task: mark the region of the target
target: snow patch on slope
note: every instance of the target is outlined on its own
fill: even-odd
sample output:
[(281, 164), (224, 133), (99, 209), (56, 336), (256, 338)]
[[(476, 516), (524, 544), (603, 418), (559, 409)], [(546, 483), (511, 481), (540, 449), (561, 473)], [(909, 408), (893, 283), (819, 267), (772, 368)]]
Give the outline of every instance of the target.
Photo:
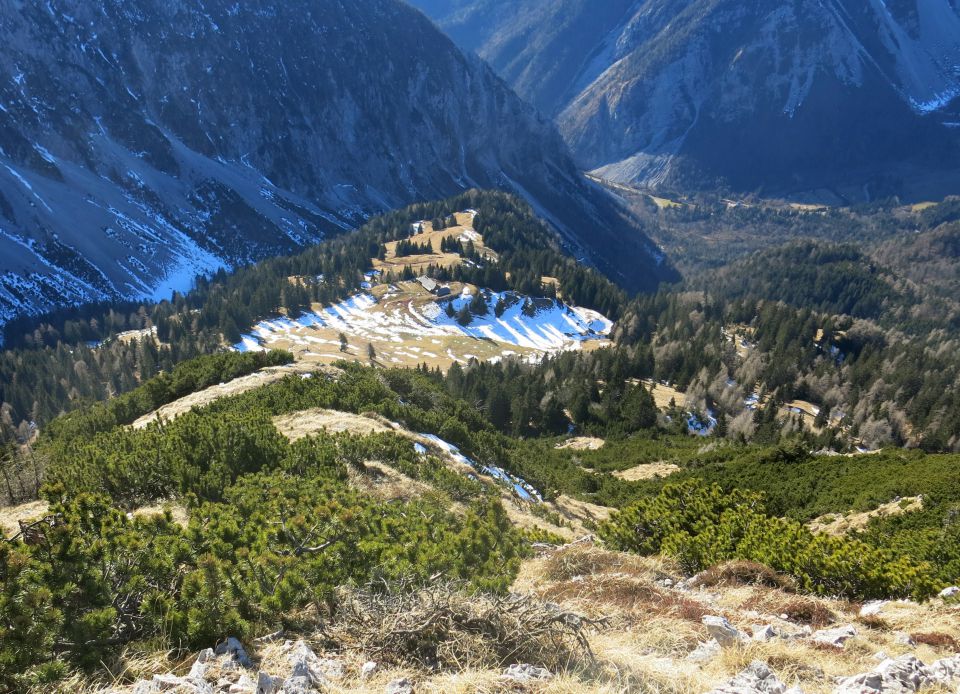
[[(343, 301), (313, 312), (304, 313), (295, 320), (283, 317), (260, 321), (232, 347), (238, 351), (256, 351), (270, 348), (281, 342), (292, 342), (301, 346), (316, 345), (339, 346), (336, 342), (311, 335), (311, 327), (325, 327), (344, 333), (352, 340), (390, 342), (398, 344), (423, 343), (429, 338), (460, 337), (488, 340), (501, 344), (526, 348), (542, 355), (580, 349), (585, 341), (607, 341), (614, 324), (598, 312), (583, 308), (569, 306), (551, 299), (533, 299), (511, 292), (500, 293), (483, 290), (488, 299), (489, 313), (485, 316), (473, 316), (469, 325), (463, 326), (446, 314), (446, 303), (430, 303), (419, 309), (411, 301), (399, 308), (386, 309), (369, 293), (358, 293)], [(473, 299), (470, 294), (465, 294), (449, 300), (456, 312)], [(501, 299), (506, 307), (501, 317), (495, 316), (495, 307)], [(389, 292), (384, 298), (395, 296), (396, 292)]]

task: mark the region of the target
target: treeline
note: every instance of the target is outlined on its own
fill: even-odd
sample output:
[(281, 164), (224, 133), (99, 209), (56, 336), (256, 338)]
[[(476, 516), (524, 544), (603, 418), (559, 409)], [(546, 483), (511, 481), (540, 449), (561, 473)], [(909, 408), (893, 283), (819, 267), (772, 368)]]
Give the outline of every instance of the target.
[[(950, 518), (960, 497), (951, 457), (890, 454), (832, 461), (827, 469), (808, 454), (809, 443), (763, 449), (739, 445), (674, 447), (641, 380), (656, 369), (651, 346), (622, 344), (606, 351), (562, 354), (539, 365), (473, 363), (444, 375), (435, 370), (380, 370), (340, 362), (338, 375), (295, 376), (140, 429), (123, 426), (145, 409), (225, 378), (289, 358), (283, 354), (215, 355), (186, 363), (113, 403), (86, 408), (48, 426), (36, 449), (50, 460), (44, 494), (53, 504), (51, 523), (40, 526), (43, 543), (0, 542), (0, 683), (11, 689), (61, 677), (68, 667), (91, 667), (123, 646), (142, 642), (169, 647), (203, 647), (229, 633), (243, 637), (294, 626), (307, 605), (322, 620), (337, 614), (336, 586), (373, 580), (428, 581), (439, 575), (469, 581), (482, 590), (506, 591), (525, 551), (524, 535), (512, 526), (496, 494), (394, 433), (363, 437), (320, 433), (291, 445), (273, 426), (275, 416), (317, 408), (377, 414), (414, 432), (434, 434), (458, 447), (480, 467), (497, 466), (523, 478), (549, 498), (564, 494), (625, 507), (598, 529), (602, 538), (621, 550), (674, 555), (689, 574), (734, 557), (759, 561), (794, 577), (802, 590), (859, 599), (906, 596), (925, 598), (956, 578), (957, 556), (936, 543), (956, 537)], [(872, 525), (858, 538), (832, 538), (808, 532), (799, 522), (824, 511), (866, 507), (895, 494), (924, 493), (926, 516), (908, 516), (889, 538)], [(362, 494), (348, 483), (372, 460), (384, 462), (436, 490), (420, 499), (387, 503)], [(684, 471), (670, 481), (629, 482), (595, 471), (601, 468), (664, 460), (662, 447), (680, 451)], [(557, 450), (555, 435), (573, 423), (580, 431), (606, 434), (615, 448), (609, 452)], [(171, 498), (188, 507), (189, 527), (183, 529), (169, 516), (129, 516), (123, 512)], [(672, 296), (645, 299), (678, 322), (688, 305)], [(657, 328), (636, 319), (627, 324), (636, 336)], [(464, 505), (462, 514), (449, 511), (454, 499)]]
[[(830, 315), (845, 315), (870, 320), (887, 329), (917, 335), (936, 330), (947, 330), (955, 334), (960, 328), (960, 307), (950, 289), (955, 289), (958, 266), (956, 252), (950, 257), (951, 236), (940, 230), (903, 241), (889, 242), (881, 247), (884, 259), (897, 264), (896, 270), (883, 266), (869, 254), (852, 246), (809, 241), (801, 241), (757, 253), (714, 272), (704, 274), (690, 285), (710, 292), (722, 300), (733, 301), (748, 298), (776, 301)], [(939, 239), (929, 244), (926, 253), (919, 248), (928, 235)], [(943, 270), (944, 276), (928, 282), (933, 269)], [(952, 274), (954, 282), (944, 287)], [(945, 291), (938, 295), (937, 290), (942, 287)]]
[[(517, 360), (505, 360), (494, 364), (477, 362), (464, 367), (454, 363), (443, 379), (447, 392), (457, 399), (475, 403), (496, 430), (523, 437), (565, 434), (571, 425), (582, 431), (605, 435), (625, 435), (656, 427), (657, 409), (650, 394), (637, 380), (651, 376), (653, 369), (652, 355), (647, 347), (639, 346), (588, 352), (567, 352), (532, 366)], [(440, 380), (439, 372), (432, 372), (433, 378)]]
[(712, 293), (727, 300), (735, 300), (747, 297), (781, 301), (794, 306), (829, 314), (844, 314), (861, 318), (880, 319), (892, 302), (916, 304), (916, 295), (900, 293), (895, 290), (892, 275), (854, 247), (803, 241), (755, 254), (708, 275), (705, 281)]
[(129, 392), (55, 419), (42, 432), (41, 443), (90, 437), (117, 427), (131, 424), (137, 419), (171, 402), (219, 383), (227, 382), (268, 367), (285, 365), (293, 362), (293, 355), (287, 352), (275, 351), (239, 353), (228, 352), (202, 356), (179, 364), (169, 371), (155, 376)]
[(671, 259), (680, 264), (685, 278), (694, 277), (706, 270), (722, 267), (761, 250), (780, 246), (802, 239), (853, 245), (863, 248), (913, 232), (917, 227), (919, 216), (900, 212), (889, 204), (848, 208), (828, 207), (805, 209), (782, 206), (776, 207), (761, 199), (731, 200), (718, 195), (706, 194), (683, 200), (683, 204), (660, 209), (650, 202), (645, 213), (651, 226), (659, 227), (656, 235)]
[(398, 257), (405, 257), (415, 255), (429, 255), (433, 253), (432, 244), (428, 241), (419, 244), (408, 239), (397, 242), (395, 249), (395, 255)]

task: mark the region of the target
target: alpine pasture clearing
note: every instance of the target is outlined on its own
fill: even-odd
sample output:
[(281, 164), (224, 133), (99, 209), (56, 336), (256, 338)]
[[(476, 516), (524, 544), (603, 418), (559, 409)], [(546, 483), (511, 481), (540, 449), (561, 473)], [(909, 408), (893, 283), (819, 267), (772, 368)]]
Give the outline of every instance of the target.
[(454, 363), (466, 364), (473, 359), (488, 361), (513, 357), (536, 360), (547, 354), (568, 350), (593, 349), (606, 346), (612, 323), (594, 312), (543, 301), (533, 316), (522, 312), (524, 297), (491, 294), (491, 305), (501, 296), (514, 304), (498, 318), (491, 306), (489, 315), (476, 317), (465, 327), (446, 314), (445, 305), (452, 302), (457, 311), (479, 291), (476, 287), (451, 283), (452, 297), (439, 301), (415, 281), (378, 286), (330, 307), (313, 306), (313, 312), (293, 320), (282, 318), (260, 322), (235, 348), (239, 350), (284, 349), (293, 353), (298, 362), (329, 364), (340, 360), (355, 361), (387, 367), (407, 367), (425, 364), (446, 370)]
[(481, 235), (474, 230), (473, 223), (476, 214), (471, 210), (455, 214), (458, 225), (435, 231), (432, 221), (420, 221), (415, 224), (416, 232), (406, 240), (421, 246), (428, 242), (434, 253), (397, 257), (398, 241), (385, 243), (385, 259), (375, 259), (373, 263), (374, 269), (379, 271), (401, 273), (406, 266), (412, 268), (414, 272), (421, 272), (431, 265), (443, 267), (454, 267), (463, 261), (458, 253), (445, 253), (441, 251), (441, 242), (448, 238), (458, 239), (463, 245), (470, 241), (481, 256), (495, 262), (498, 254), (485, 246)]
[[(466, 364), (472, 360), (495, 361), (513, 357), (535, 362), (547, 354), (571, 350), (589, 350), (608, 345), (613, 323), (595, 311), (569, 306), (557, 300), (523, 296), (513, 292), (495, 293), (476, 286), (457, 283), (441, 284), (443, 296), (436, 290), (429, 291), (418, 281), (375, 282), (397, 276), (408, 268), (419, 274), (431, 266), (449, 267), (478, 260), (495, 264), (500, 260), (474, 228), (475, 211), (469, 210), (454, 215), (458, 224), (436, 231), (432, 221), (415, 222), (407, 241), (420, 246), (429, 245), (433, 253), (397, 257), (398, 240), (384, 244), (383, 259), (370, 259), (373, 267), (355, 294), (329, 307), (314, 303), (308, 312), (295, 317), (281, 315), (258, 323), (233, 348), (239, 352), (283, 349), (292, 352), (298, 362), (329, 364), (343, 360), (385, 367), (410, 367), (424, 364), (446, 371), (453, 363)], [(441, 244), (448, 239), (458, 239), (463, 247), (470, 245), (477, 254), (468, 259), (455, 252), (441, 252)], [(487, 312), (470, 309), (469, 322), (459, 316), (481, 292), (487, 299)], [(544, 278), (546, 284), (559, 285), (557, 278)]]

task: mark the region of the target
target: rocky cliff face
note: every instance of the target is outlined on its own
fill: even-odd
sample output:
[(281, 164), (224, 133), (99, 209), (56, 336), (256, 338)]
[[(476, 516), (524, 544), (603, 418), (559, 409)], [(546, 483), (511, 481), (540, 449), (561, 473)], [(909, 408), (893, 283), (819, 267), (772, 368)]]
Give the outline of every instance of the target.
[(395, 0), (349, 0), (234, 3), (226, 0), (52, 0), (42, 3), (13, 1), (0, 7), (4, 38), (0, 51), (0, 320), (69, 303), (168, 295), (172, 289), (185, 289), (194, 274), (282, 253), (353, 227), (370, 214), (416, 200), (446, 196), (468, 187), (501, 187), (521, 192), (566, 235), (570, 245), (632, 287), (650, 286), (666, 272), (654, 260), (654, 248), (605, 194), (583, 182), (558, 135), (477, 59), (465, 57), (419, 13)]
[(903, 184), (904, 163), (929, 171), (956, 169), (960, 83), (960, 8), (954, 0), (897, 0), (799, 2), (791, 0), (615, 0), (598, 9), (584, 0), (504, 2), (500, 0), (461, 0), (425, 7), (453, 37), (488, 60), (519, 92), (556, 120), (582, 165), (618, 182), (712, 185), (720, 178), (740, 189), (763, 187), (774, 190), (871, 183), (876, 194)]

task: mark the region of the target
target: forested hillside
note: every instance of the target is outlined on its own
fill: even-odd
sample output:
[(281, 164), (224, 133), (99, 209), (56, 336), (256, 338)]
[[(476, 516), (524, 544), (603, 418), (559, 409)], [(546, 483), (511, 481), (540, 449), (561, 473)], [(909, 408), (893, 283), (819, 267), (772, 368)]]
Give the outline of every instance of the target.
[[(610, 549), (667, 560), (685, 586), (727, 563), (796, 594), (796, 615), (810, 615), (817, 598), (930, 600), (959, 579), (956, 465), (960, 436), (954, 328), (930, 307), (950, 305), (947, 293), (905, 276), (906, 258), (949, 246), (950, 224), (928, 212), (929, 225), (899, 252), (887, 239), (870, 244), (795, 241), (760, 250), (672, 289), (634, 297), (570, 256), (527, 205), (502, 193), (471, 193), (374, 218), (359, 231), (293, 255), (198, 281), (197, 289), (166, 302), (125, 307), (93, 306), (9, 326), (2, 370), (5, 453), (0, 490), (7, 505), (0, 548), (0, 687), (12, 691), (110, 680), (132, 683), (131, 661), (148, 654), (206, 648), (229, 635), (248, 641), (269, 633), (314, 634), (326, 628), (325, 647), (347, 649), (355, 612), (342, 606), (345, 589), (368, 600), (405, 600), (443, 585), (449, 599), (502, 601), (542, 549), (592, 532)], [(401, 369), (341, 348), (342, 361), (319, 363), (282, 351), (235, 352), (231, 347), (258, 321), (316, 321), (317, 307), (377, 290), (411, 284), (441, 317), (459, 301), (469, 321), (506, 316), (506, 306), (487, 304), (486, 293), (514, 292), (526, 312), (592, 310), (616, 322), (598, 344), (530, 359), (516, 353)], [(429, 650), (400, 650), (395, 664), (455, 673), (470, 669), (457, 650), (444, 635)], [(600, 676), (542, 655), (552, 650), (527, 656), (583, 684)], [(670, 618), (698, 622), (704, 613), (686, 598), (660, 596), (683, 606)], [(509, 655), (484, 655), (485, 668), (517, 664)], [(523, 606), (529, 615), (550, 615), (552, 601)], [(549, 633), (584, 646), (576, 630)], [(440, 248), (421, 240), (427, 223)], [(439, 296), (453, 285), (471, 293)]]
[[(554, 233), (534, 217), (528, 205), (503, 194), (473, 192), (435, 203), (421, 204), (375, 218), (357, 232), (320, 244), (298, 255), (268, 260), (232, 273), (220, 272), (209, 278), (198, 278), (196, 289), (186, 294), (174, 293), (173, 300), (122, 307), (96, 305), (9, 323), (5, 331), (7, 350), (0, 355), (0, 393), (8, 429), (24, 422), (42, 423), (80, 403), (127, 391), (141, 381), (184, 360), (240, 341), (240, 331), (248, 329), (258, 320), (273, 316), (281, 307), (292, 318), (314, 303), (328, 303), (355, 294), (383, 243), (408, 237), (414, 221), (441, 218), (471, 207), (478, 211), (477, 229), (500, 257), (497, 266), (456, 268), (454, 278), (494, 289), (510, 288), (539, 295), (542, 276), (557, 278), (560, 291), (573, 302), (617, 317), (626, 295), (609, 280), (564, 255)], [(156, 338), (138, 339), (142, 330), (153, 330)], [(289, 277), (309, 278), (308, 282), (290, 283)], [(450, 277), (438, 267), (430, 273)]]
[[(785, 219), (835, 228), (852, 220), (850, 239), (861, 239), (859, 247), (800, 241), (747, 257), (712, 272), (693, 275), (686, 288), (631, 300), (608, 280), (568, 258), (527, 207), (504, 195), (472, 193), (442, 202), (416, 206), (375, 219), (356, 234), (326, 242), (300, 255), (277, 259), (199, 282), (196, 290), (159, 304), (65, 312), (36, 323), (22, 322), (7, 327), (7, 342), (18, 347), (2, 354), (4, 417), (8, 441), (17, 429), (21, 442), (30, 436), (30, 421), (39, 424), (76, 405), (127, 391), (143, 380), (186, 359), (238, 342), (241, 331), (282, 309), (292, 319), (312, 305), (338, 300), (357, 292), (384, 242), (407, 239), (416, 220), (445, 218), (457, 210), (476, 209), (476, 228), (499, 257), (498, 262), (426, 268), (437, 280), (468, 282), (496, 291), (510, 289), (529, 295), (562, 296), (573, 304), (595, 309), (617, 322), (614, 334), (630, 370), (612, 357), (613, 373), (596, 374), (594, 379), (622, 385), (624, 378), (655, 379), (681, 391), (678, 405), (722, 414), (734, 436), (780, 431), (777, 421), (787, 419), (774, 405), (800, 400), (814, 404), (823, 414), (807, 422), (825, 446), (860, 440), (868, 445), (911, 444), (934, 450), (956, 447), (960, 425), (952, 388), (960, 369), (952, 350), (957, 312), (946, 269), (937, 282), (920, 282), (909, 255), (949, 245), (950, 223), (911, 236), (907, 245), (881, 240), (863, 245), (863, 217), (786, 214)], [(576, 415), (603, 401), (602, 388), (583, 377), (561, 404)], [(939, 263), (952, 269), (949, 253), (940, 253)], [(870, 230), (884, 226), (879, 217), (871, 216)], [(887, 213), (891, 225), (911, 223)], [(751, 395), (767, 407), (749, 408)], [(780, 215), (758, 211), (761, 222)], [(289, 277), (315, 278), (306, 282), (288, 282)], [(763, 427), (762, 411), (771, 418)]]

